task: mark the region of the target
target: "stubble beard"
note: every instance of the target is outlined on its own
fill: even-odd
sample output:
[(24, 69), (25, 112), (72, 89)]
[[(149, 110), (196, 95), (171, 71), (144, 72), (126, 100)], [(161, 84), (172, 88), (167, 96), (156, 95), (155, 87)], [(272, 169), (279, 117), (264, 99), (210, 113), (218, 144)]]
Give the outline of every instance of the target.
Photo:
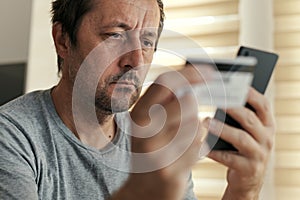
[[(114, 114), (127, 111), (135, 104), (139, 97), (142, 89), (141, 85), (142, 81), (137, 77), (136, 71), (132, 70), (123, 71), (116, 74), (108, 77), (100, 82), (97, 88), (95, 96), (95, 100), (94, 104), (98, 120), (100, 124), (104, 122), (111, 116)], [(118, 83), (123, 81), (131, 82), (134, 85), (130, 87)], [(112, 87), (114, 88), (112, 91)]]
[[(136, 76), (135, 72), (128, 69), (113, 76), (111, 76), (101, 81), (100, 79), (100, 83), (97, 87), (96, 92), (93, 99), (96, 101), (92, 102), (94, 103), (85, 101), (85, 95), (92, 97), (91, 90), (93, 86), (90, 85), (88, 76), (86, 76), (85, 80), (82, 80), (82, 84), (85, 84), (79, 89), (82, 91), (81, 106), (85, 107), (86, 106), (93, 106), (95, 109), (99, 124), (101, 124), (105, 122), (107, 118), (116, 113), (124, 112), (129, 110), (139, 98), (141, 91), (141, 83), (140, 79)], [(120, 80), (128, 80), (134, 82), (135, 90), (125, 87), (119, 87), (117, 85), (111, 95), (109, 92), (109, 89), (111, 82), (117, 82)], [(73, 68), (74, 67), (69, 67), (69, 80), (74, 84), (77, 76), (78, 70)]]
[[(116, 88), (114, 92), (114, 94), (110, 95), (108, 93), (108, 85), (106, 85), (106, 86), (99, 89), (95, 97), (95, 105), (96, 111), (100, 112), (101, 113), (105, 113), (106, 115), (110, 115), (121, 112), (125, 112), (126, 111), (138, 100), (140, 92), (140, 89), (136, 89), (135, 91), (130, 90), (132, 89), (124, 88)], [(125, 97), (125, 96), (130, 96), (126, 98)]]

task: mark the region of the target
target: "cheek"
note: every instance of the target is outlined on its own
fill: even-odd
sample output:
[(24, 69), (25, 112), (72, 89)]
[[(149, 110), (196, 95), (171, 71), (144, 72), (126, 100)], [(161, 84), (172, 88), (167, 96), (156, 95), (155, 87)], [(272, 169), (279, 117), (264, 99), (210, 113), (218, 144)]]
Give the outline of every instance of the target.
[(143, 84), (146, 78), (149, 71), (150, 65), (149, 63), (149, 66), (145, 66), (138, 70), (138, 71), (137, 75), (140, 81), (140, 84), (144, 85)]
[(64, 72), (62, 72), (66, 75), (67, 74), (70, 78), (71, 80), (75, 81), (76, 77), (81, 65), (82, 61), (83, 60), (80, 60), (78, 56), (71, 55), (70, 58), (72, 59), (64, 60), (65, 65), (63, 69)]

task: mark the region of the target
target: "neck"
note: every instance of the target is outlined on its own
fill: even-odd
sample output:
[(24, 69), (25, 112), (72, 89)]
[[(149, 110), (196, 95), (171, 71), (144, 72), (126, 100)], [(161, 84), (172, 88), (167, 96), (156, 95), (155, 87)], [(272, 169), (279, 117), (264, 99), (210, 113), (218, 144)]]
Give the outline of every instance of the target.
[(116, 130), (115, 125), (114, 119), (114, 115), (103, 112), (97, 110), (96, 115), (95, 114), (94, 108), (92, 113), (86, 110), (86, 106), (72, 106), (72, 87), (68, 87), (61, 79), (61, 82), (55, 87), (51, 93), (55, 108), (59, 116), (63, 122), (74, 134), (81, 142), (89, 146), (99, 149), (103, 148), (114, 138)]

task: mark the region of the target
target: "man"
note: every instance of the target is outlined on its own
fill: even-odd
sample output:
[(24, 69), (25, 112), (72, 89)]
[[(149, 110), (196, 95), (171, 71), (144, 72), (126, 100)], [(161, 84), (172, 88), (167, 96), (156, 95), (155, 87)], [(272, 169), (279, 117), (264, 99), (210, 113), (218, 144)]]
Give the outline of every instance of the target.
[(62, 76), (59, 84), (50, 90), (33, 92), (3, 106), (0, 110), (0, 199), (159, 199), (163, 200), (194, 199), (190, 174), (191, 166), (197, 161), (202, 141), (201, 127), (204, 126), (214, 133), (221, 131), (221, 137), (231, 143), (238, 149), (240, 153), (224, 152), (210, 152), (209, 157), (229, 167), (227, 179), (229, 184), (222, 199), (257, 199), (263, 182), (263, 177), (272, 145), (274, 125), (269, 106), (264, 97), (255, 91), (250, 89), (248, 102), (256, 111), (255, 113), (245, 108), (227, 110), (245, 129), (245, 131), (226, 126), (221, 129), (222, 123), (207, 119), (202, 126), (197, 117), (197, 103), (190, 92), (179, 98), (171, 92), (183, 86), (203, 81), (195, 69), (188, 67), (178, 72), (171, 72), (160, 76), (135, 105), (129, 115), (121, 115), (137, 101), (142, 83), (150, 65), (163, 24), (164, 17), (162, 1), (157, 0), (56, 0), (53, 3), (53, 25), (52, 34), (58, 56), (58, 63)]

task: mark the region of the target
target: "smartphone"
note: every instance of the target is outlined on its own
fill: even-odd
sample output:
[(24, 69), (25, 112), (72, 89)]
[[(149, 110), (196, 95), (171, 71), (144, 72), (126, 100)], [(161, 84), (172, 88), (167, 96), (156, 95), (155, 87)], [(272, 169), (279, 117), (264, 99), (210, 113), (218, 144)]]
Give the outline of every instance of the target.
[[(254, 69), (254, 76), (252, 82), (252, 87), (262, 94), (264, 94), (269, 82), (278, 59), (278, 55), (274, 53), (260, 50), (243, 46), (241, 46), (238, 52), (237, 56), (254, 57), (257, 59), (257, 63)], [(209, 132), (207, 138), (206, 136), (206, 141), (212, 150), (217, 150), (238, 151), (233, 145), (210, 133)], [(243, 129), (238, 122), (237, 122), (223, 111), (224, 110), (218, 109), (217, 110), (214, 118), (223, 122), (231, 126), (241, 129)], [(248, 104), (244, 105), (249, 109), (255, 110)]]

